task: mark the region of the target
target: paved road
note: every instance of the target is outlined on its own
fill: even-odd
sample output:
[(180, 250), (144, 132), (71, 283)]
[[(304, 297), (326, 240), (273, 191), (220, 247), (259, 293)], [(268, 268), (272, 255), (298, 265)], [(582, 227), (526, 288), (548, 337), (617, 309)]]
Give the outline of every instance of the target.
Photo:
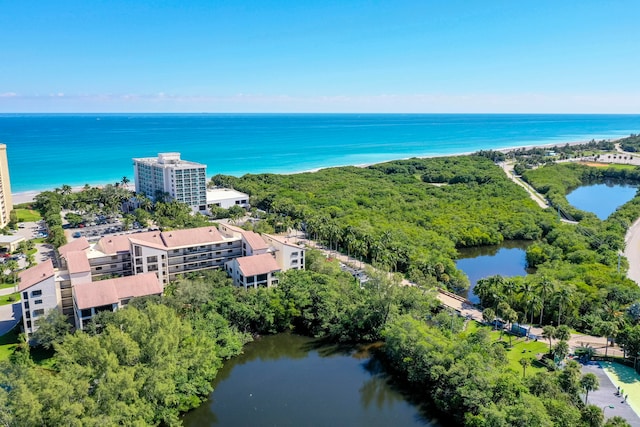
[(509, 179), (525, 189), (529, 194), (532, 200), (533, 200), (543, 209), (549, 208), (549, 206), (544, 197), (540, 194), (532, 187), (521, 179), (517, 177), (514, 172), (514, 162), (502, 162), (501, 167), (504, 171)]
[(623, 398), (616, 396), (617, 388), (611, 381), (600, 365), (596, 362), (592, 362), (582, 366), (582, 374), (593, 373), (598, 377), (600, 385), (598, 390), (589, 392), (588, 403), (592, 404), (604, 409), (605, 420), (617, 415), (626, 419), (632, 427), (640, 427), (640, 416), (636, 414), (628, 403), (625, 403)]

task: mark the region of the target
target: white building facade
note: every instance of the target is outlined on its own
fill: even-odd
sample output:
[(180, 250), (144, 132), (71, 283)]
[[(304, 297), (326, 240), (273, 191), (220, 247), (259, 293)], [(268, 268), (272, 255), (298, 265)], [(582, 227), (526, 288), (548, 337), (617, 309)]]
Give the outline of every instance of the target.
[(158, 192), (167, 193), (171, 199), (190, 205), (194, 211), (205, 211), (207, 207), (207, 188), (206, 165), (194, 162), (182, 160), (179, 153), (159, 153), (157, 158), (134, 158), (134, 175), (136, 192), (145, 194), (154, 200)]

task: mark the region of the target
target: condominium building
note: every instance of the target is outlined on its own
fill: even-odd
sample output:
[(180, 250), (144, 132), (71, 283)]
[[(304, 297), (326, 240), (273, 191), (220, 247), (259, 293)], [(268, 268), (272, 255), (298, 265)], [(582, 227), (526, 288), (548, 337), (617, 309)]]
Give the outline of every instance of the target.
[(274, 236), (262, 235), (230, 225), (220, 224), (219, 229), (212, 226), (189, 229), (166, 231), (155, 231), (102, 237), (96, 244), (90, 244), (84, 236), (58, 248), (60, 269), (54, 269), (50, 260), (24, 271), (20, 275), (19, 291), (23, 293), (24, 328), (29, 335), (38, 328), (34, 321), (51, 309), (57, 309), (74, 320), (76, 327), (82, 329), (95, 314), (105, 310), (113, 311), (126, 305), (130, 298), (148, 295), (160, 295), (167, 284), (181, 275), (214, 269), (224, 269), (233, 279), (234, 285), (246, 287), (270, 286), (278, 284), (276, 273), (294, 268), (304, 268), (304, 250), (296, 244)]
[(0, 228), (4, 228), (10, 222), (10, 214), (13, 208), (9, 174), (8, 162), (6, 144), (0, 144)]
[(207, 207), (207, 188), (206, 165), (189, 161), (181, 160), (180, 153), (159, 153), (157, 158), (133, 158), (134, 168), (135, 191), (146, 195), (154, 200), (159, 193), (166, 194), (172, 199), (186, 204), (196, 211), (205, 211)]

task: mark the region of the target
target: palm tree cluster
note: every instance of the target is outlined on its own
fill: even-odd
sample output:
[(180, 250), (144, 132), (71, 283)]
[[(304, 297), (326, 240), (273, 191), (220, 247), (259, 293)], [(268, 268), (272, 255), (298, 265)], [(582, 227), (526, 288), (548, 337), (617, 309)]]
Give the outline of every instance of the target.
[(493, 308), (496, 312), (500, 303), (505, 303), (517, 312), (519, 319), (530, 324), (534, 324), (534, 316), (538, 315), (539, 325), (546, 323), (555, 321), (558, 326), (566, 321), (568, 311), (575, 309), (573, 298), (576, 292), (575, 286), (568, 284), (559, 284), (544, 277), (533, 276), (522, 279), (505, 278), (499, 275), (495, 275), (478, 281), (473, 292), (479, 297), (483, 306)]

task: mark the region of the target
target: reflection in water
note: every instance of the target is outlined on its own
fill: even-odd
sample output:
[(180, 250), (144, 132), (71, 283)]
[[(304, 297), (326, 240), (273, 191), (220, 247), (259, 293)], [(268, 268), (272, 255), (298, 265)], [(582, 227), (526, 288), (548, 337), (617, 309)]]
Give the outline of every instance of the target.
[(184, 426), (243, 425), (295, 426), (300, 425), (363, 425), (372, 426), (405, 425), (439, 426), (424, 409), (410, 403), (405, 396), (392, 387), (379, 362), (366, 351), (380, 345), (374, 344), (357, 348), (337, 345), (325, 346), (319, 340), (288, 334), (281, 334), (262, 338), (246, 346), (244, 354), (225, 363), (214, 383), (215, 390), (206, 402), (183, 417)]
[(577, 208), (585, 211), (594, 213), (599, 219), (604, 220), (610, 216), (617, 208), (632, 199), (636, 194), (638, 186), (627, 182), (613, 180), (609, 180), (603, 183), (581, 186), (570, 192), (566, 197), (570, 204)]
[(470, 287), (466, 297), (471, 301), (475, 303), (479, 303), (479, 298), (472, 292), (478, 280), (498, 274), (504, 277), (523, 276), (533, 271), (527, 268), (526, 259), (526, 248), (533, 242), (529, 241), (504, 241), (501, 245), (487, 246), (460, 249), (459, 254), (460, 258), (456, 261), (457, 268), (465, 272), (469, 279), (470, 283)]

